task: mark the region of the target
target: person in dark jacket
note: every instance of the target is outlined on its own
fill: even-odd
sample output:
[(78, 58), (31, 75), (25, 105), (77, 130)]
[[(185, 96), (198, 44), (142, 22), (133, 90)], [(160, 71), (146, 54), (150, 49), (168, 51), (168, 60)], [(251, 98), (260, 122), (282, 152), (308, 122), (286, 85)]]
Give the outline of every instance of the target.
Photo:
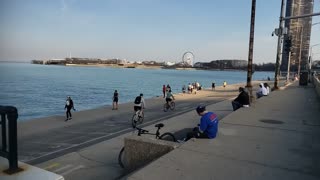
[(113, 99), (112, 97), (113, 101), (113, 106), (112, 110), (118, 110), (118, 104), (119, 98), (119, 94), (116, 89), (114, 92)]
[(67, 117), (65, 121), (71, 120), (72, 118), (71, 109), (73, 109), (75, 111), (74, 105), (72, 100), (70, 96), (68, 96), (66, 101), (65, 108), (66, 109), (67, 109), (66, 113), (66, 117)]
[(233, 110), (235, 111), (241, 107), (249, 107), (250, 102), (249, 100), (249, 96), (247, 92), (246, 93), (243, 87), (239, 87), (239, 91), (240, 93), (236, 99), (232, 101)]

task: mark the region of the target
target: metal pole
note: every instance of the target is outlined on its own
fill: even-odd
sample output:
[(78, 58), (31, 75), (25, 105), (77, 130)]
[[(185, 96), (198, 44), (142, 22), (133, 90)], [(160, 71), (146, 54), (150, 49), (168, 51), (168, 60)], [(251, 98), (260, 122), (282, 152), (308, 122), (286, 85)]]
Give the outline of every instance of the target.
[(291, 51), (289, 51), (288, 63), (287, 70), (287, 74), (286, 83), (289, 83), (290, 75), (290, 67), (291, 55)]
[(300, 41), (299, 56), (298, 71), (298, 75), (300, 80), (301, 63), (301, 59), (302, 49), (302, 45), (303, 31), (303, 26), (301, 26), (300, 37)]
[(1, 127), (2, 131), (1, 129), (2, 133), (2, 151), (5, 152), (7, 151), (7, 138), (6, 134), (7, 136), (6, 127), (7, 129), (6, 120), (6, 116), (5, 114), (1, 114)]
[(18, 154), (17, 135), (17, 124), (18, 112), (16, 108), (11, 106), (8, 106), (6, 107), (7, 111), (8, 127), (9, 129), (8, 134), (9, 150), (8, 157), (9, 163), (9, 167), (7, 170), (3, 171), (8, 174), (13, 174), (23, 170), (22, 169), (18, 167)]
[(316, 46), (320, 45), (320, 42), (319, 44), (315, 44), (311, 46), (310, 45), (309, 56), (309, 69), (311, 72), (312, 62), (312, 49), (315, 45)]
[(283, 21), (285, 14), (285, 2), (286, 1), (282, 0), (281, 7), (280, 17), (279, 22), (279, 27), (280, 33), (278, 37), (277, 53), (276, 60), (275, 74), (274, 83), (274, 89), (279, 89), (278, 84), (279, 80), (280, 68), (281, 57), (282, 47), (283, 34), (284, 26), (284, 19)]
[(251, 84), (252, 78), (252, 71), (253, 55), (254, 37), (254, 32), (255, 18), (256, 0), (252, 0), (251, 18), (250, 32), (249, 43), (248, 61), (247, 76), (247, 83), (246, 88), (248, 89), (250, 98), (250, 101), (251, 103), (254, 97), (252, 91), (252, 82)]
[(320, 11), (319, 13), (317, 13), (302, 15), (296, 16), (284, 17), (283, 20), (291, 19), (295, 19), (307, 17), (315, 16), (319, 16), (320, 15)]

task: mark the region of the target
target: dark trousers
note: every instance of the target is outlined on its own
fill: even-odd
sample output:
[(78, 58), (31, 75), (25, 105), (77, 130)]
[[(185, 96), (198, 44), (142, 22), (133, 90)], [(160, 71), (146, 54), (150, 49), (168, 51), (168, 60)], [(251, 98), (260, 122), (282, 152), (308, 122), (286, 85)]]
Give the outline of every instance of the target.
[(67, 108), (66, 115), (68, 120), (69, 116), (71, 119), (72, 115), (71, 112), (71, 108)]
[(164, 90), (163, 93), (163, 99), (165, 96), (166, 92)]
[(263, 96), (262, 92), (257, 93), (259, 92), (256, 93), (257, 99)]
[(232, 101), (233, 111), (235, 111), (240, 108), (242, 107), (242, 103), (241, 105), (238, 101)]
[(195, 127), (192, 132), (187, 133), (187, 136), (186, 141), (192, 138), (202, 138), (206, 139), (209, 138), (207, 134), (203, 133), (200, 132), (198, 128), (199, 127)]

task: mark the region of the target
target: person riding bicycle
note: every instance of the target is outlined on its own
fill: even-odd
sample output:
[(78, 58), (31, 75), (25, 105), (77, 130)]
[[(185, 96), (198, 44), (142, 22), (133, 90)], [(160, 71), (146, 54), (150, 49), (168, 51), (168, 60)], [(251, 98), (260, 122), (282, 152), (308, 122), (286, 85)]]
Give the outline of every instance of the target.
[(205, 138), (212, 139), (216, 137), (218, 130), (218, 119), (216, 114), (215, 113), (206, 111), (206, 107), (202, 105), (199, 105), (196, 109), (197, 112), (200, 117), (201, 115), (200, 123), (197, 128), (196, 126), (191, 133), (190, 131), (187, 135), (187, 140), (193, 138)]
[(143, 109), (145, 109), (146, 106), (145, 101), (143, 97), (143, 96), (142, 92), (139, 96), (137, 96), (134, 102), (134, 110), (135, 112), (140, 111), (139, 116), (138, 114), (139, 118), (143, 112), (142, 108)]
[[(169, 90), (166, 95), (166, 102), (169, 107), (169, 102), (170, 102), (175, 99), (173, 95), (171, 90)], [(172, 98), (171, 99), (171, 97), (172, 97)]]

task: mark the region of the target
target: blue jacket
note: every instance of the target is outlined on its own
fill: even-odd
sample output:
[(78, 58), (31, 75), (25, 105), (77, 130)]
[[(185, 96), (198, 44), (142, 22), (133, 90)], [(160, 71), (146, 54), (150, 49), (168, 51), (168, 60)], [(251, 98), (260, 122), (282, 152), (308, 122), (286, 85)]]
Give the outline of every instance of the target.
[(215, 138), (218, 131), (218, 119), (216, 114), (212, 112), (208, 112), (202, 116), (200, 120), (200, 124), (199, 128), (201, 132), (203, 132), (208, 135), (209, 138)]

